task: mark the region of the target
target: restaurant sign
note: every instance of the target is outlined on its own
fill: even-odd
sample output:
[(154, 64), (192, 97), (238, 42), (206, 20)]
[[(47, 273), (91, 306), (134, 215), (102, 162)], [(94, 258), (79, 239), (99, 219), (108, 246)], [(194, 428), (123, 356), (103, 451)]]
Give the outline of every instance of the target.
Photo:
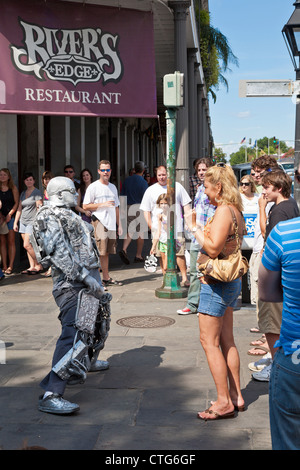
[(0, 18), (0, 54), (1, 58), (0, 81), (0, 112), (17, 113), (44, 114), (83, 115), (115, 117), (156, 117), (156, 86), (152, 13), (125, 9), (58, 1), (30, 0), (23, 2), (19, 0), (4, 1), (0, 0), (1, 13)]

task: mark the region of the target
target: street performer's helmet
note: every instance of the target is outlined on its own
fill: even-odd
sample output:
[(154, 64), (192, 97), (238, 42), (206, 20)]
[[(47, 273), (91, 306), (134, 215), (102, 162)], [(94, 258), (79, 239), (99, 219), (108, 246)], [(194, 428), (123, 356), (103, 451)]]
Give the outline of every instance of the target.
[(73, 182), (70, 178), (57, 176), (51, 179), (47, 186), (47, 192), (50, 204), (57, 206), (74, 207), (77, 203), (77, 194), (76, 189)]

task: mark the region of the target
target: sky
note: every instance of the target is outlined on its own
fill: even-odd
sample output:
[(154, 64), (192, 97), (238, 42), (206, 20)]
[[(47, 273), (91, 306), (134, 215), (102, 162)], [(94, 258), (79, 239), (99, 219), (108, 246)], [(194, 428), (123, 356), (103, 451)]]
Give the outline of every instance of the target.
[(212, 133), (216, 147), (221, 147), (227, 155), (240, 149), (242, 139), (246, 136), (246, 144), (252, 138), (252, 146), (256, 140), (266, 136), (270, 138), (274, 136), (282, 141), (287, 141), (288, 146), (294, 146), (295, 130), (295, 103), (291, 97), (247, 98), (239, 98), (239, 80), (295, 80), (295, 73), (289, 53), (282, 33), (282, 29), (294, 11), (293, 0), (254, 0), (250, 2), (245, 0), (209, 0), (209, 9), (211, 17), (211, 25), (219, 30), (226, 36), (233, 52), (239, 60), (239, 68), (233, 64), (229, 65), (231, 72), (227, 72), (225, 76), (229, 84), (229, 92), (222, 84), (216, 93), (217, 99), (215, 104), (210, 98), (210, 109)]

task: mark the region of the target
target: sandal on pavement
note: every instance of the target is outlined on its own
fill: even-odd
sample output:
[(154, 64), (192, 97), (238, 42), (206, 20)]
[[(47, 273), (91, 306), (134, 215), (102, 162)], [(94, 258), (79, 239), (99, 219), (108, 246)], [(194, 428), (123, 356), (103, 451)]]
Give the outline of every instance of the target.
[[(246, 410), (246, 406), (245, 404), (241, 405), (234, 404), (233, 402), (232, 402), (234, 406), (234, 410), (237, 411), (242, 412)], [(212, 401), (210, 403), (211, 405), (215, 405), (213, 404), (216, 402)]]
[(250, 329), (250, 332), (253, 333), (260, 333), (260, 331), (258, 327), (254, 327)]
[(236, 411), (243, 412), (246, 410), (246, 405), (234, 405), (234, 408)]
[[(219, 414), (219, 413), (215, 411), (210, 409), (207, 409), (203, 412), (198, 412), (197, 415), (198, 418), (206, 421), (210, 420), (225, 419), (232, 418), (235, 416), (235, 412), (234, 410), (230, 412), (223, 414)], [(206, 413), (210, 415), (211, 415), (215, 416), (211, 418), (203, 417), (201, 415), (201, 413)]]
[(264, 334), (263, 334), (261, 338), (258, 339), (251, 342), (250, 343), (251, 346), (264, 346), (266, 343), (266, 338)]
[(248, 355), (257, 356), (263, 356), (270, 351), (269, 349), (263, 346), (257, 346), (251, 349), (247, 352)]
[(46, 272), (42, 273), (42, 276), (47, 277), (51, 277), (51, 268), (49, 268)]
[(124, 250), (120, 250), (122, 251), (119, 251), (119, 255), (121, 259), (125, 264), (129, 265), (130, 263), (130, 261), (127, 254)]
[(22, 271), (21, 274), (34, 275), (38, 274), (42, 271), (34, 269), (33, 269), (29, 269)]
[(27, 274), (31, 275), (35, 275), (40, 273), (42, 271), (34, 269), (32, 270), (27, 270)]
[(109, 280), (102, 280), (103, 286), (106, 287), (111, 285), (115, 285), (122, 286), (123, 284), (123, 283), (118, 281), (111, 278), (107, 279)]
[(134, 263), (144, 262), (145, 260), (145, 258), (141, 257), (142, 258), (136, 257), (134, 259)]
[(10, 268), (7, 268), (4, 272), (4, 274), (8, 275), (12, 274), (12, 268), (8, 267)]

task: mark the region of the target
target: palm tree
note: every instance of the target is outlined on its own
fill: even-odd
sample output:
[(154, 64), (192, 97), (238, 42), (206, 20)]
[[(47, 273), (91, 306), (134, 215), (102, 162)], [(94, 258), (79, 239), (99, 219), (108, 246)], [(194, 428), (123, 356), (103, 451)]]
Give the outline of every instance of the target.
[(228, 91), (228, 82), (224, 75), (224, 73), (232, 71), (231, 70), (228, 65), (231, 63), (237, 66), (239, 65), (238, 58), (234, 55), (227, 39), (220, 31), (219, 29), (213, 27), (210, 23), (210, 15), (208, 11), (204, 10), (199, 10), (196, 5), (196, 13), (199, 20), (198, 23), (198, 30), (200, 46), (201, 57), (205, 80), (206, 86), (215, 103), (216, 100), (216, 95), (214, 90), (219, 90), (220, 85), (224, 85)]

